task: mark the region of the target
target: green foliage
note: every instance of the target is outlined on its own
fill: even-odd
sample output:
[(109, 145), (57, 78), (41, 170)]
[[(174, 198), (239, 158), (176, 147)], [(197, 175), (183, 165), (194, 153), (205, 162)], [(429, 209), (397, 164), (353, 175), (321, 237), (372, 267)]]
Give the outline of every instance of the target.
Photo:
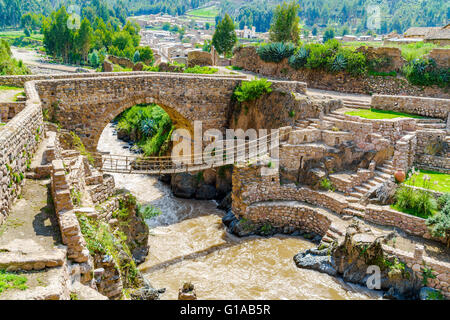
[(437, 85), (441, 87), (448, 87), (450, 82), (450, 68), (445, 69), (441, 68), (438, 68), (434, 60), (433, 59), (419, 58), (413, 60), (408, 64), (404, 68), (404, 73), (406, 77), (411, 84), (418, 85), (428, 86), (433, 85)]
[(450, 193), (446, 193), (438, 199), (438, 203), (440, 208), (440, 210), (437, 214), (433, 216), (428, 218), (426, 222), (433, 236), (442, 238), (447, 240), (447, 246), (450, 247)]
[(271, 224), (267, 222), (261, 227), (261, 230), (260, 228), (261, 233), (266, 235), (270, 234), (273, 228)]
[(291, 42), (296, 43), (299, 41), (300, 33), (299, 19), (298, 13), (301, 6), (295, 1), (291, 1), (293, 2), (287, 3), (283, 2), (283, 4), (277, 6), (274, 12), (273, 22), (270, 28), (269, 34), (271, 42)]
[(212, 43), (216, 49), (219, 54), (227, 54), (231, 53), (234, 46), (237, 42), (237, 37), (235, 31), (234, 23), (227, 13), (224, 18), (220, 21), (216, 27), (216, 29), (212, 39)]
[(241, 86), (237, 87), (234, 92), (234, 97), (240, 102), (251, 101), (259, 98), (261, 95), (272, 92), (271, 85), (272, 83), (263, 78), (260, 79), (255, 79), (251, 81), (246, 81), (242, 82)]
[(160, 155), (165, 151), (162, 148), (170, 138), (173, 128), (172, 121), (167, 113), (160, 107), (154, 104), (150, 105), (138, 105), (126, 110), (115, 119), (118, 123), (117, 127), (126, 131), (128, 135), (134, 135), (136, 139), (135, 142), (142, 150), (146, 156)]
[(140, 61), (144, 62), (145, 64), (150, 66), (153, 65), (154, 61), (154, 54), (152, 49), (148, 46), (137, 47), (137, 52), (139, 52)]
[(80, 207), (82, 203), (82, 196), (81, 192), (77, 189), (76, 188), (72, 188), (70, 191), (70, 194), (72, 202), (75, 207)]
[(5, 291), (9, 289), (14, 289), (25, 290), (29, 287), (26, 284), (28, 280), (27, 277), (3, 270), (0, 269), (0, 294)]
[(80, 138), (76, 133), (71, 131), (70, 134), (72, 138), (72, 145), (76, 150), (80, 152), (81, 155), (85, 156), (92, 165), (94, 163), (94, 159), (91, 153), (87, 151), (83, 143)]
[(396, 201), (394, 207), (394, 208), (404, 212), (412, 214), (420, 217), (425, 218), (432, 216), (435, 212), (437, 208), (437, 204), (432, 194), (428, 191), (420, 189), (414, 189), (402, 186), (397, 189), (395, 196)]
[(126, 286), (133, 285), (137, 279), (138, 271), (126, 242), (127, 238), (125, 234), (118, 229), (112, 230), (110, 226), (107, 223), (89, 218), (82, 214), (78, 213), (77, 217), (80, 224), (81, 231), (85, 239), (87, 247), (91, 254), (92, 255), (100, 254), (101, 255), (107, 255), (111, 257), (125, 282)]
[(330, 68), (332, 72), (339, 72), (345, 70), (347, 65), (347, 61), (343, 54), (340, 53), (336, 55), (332, 61)]
[(428, 279), (435, 279), (436, 277), (433, 273), (433, 269), (425, 266), (426, 267), (422, 267), (422, 284), (425, 286), (429, 285), (428, 284)]
[(18, 61), (12, 58), (12, 53), (9, 45), (7, 41), (3, 39), (0, 39), (0, 75), (18, 75), (29, 74), (30, 72), (26, 66), (21, 62), (23, 61)]
[(218, 72), (218, 70), (219, 69), (206, 66), (202, 67), (197, 65), (195, 66), (190, 68), (186, 68), (183, 72), (183, 73), (204, 74), (214, 74)]
[(370, 108), (372, 109), (360, 109), (353, 111), (349, 111), (345, 113), (345, 114), (353, 116), (358, 116), (367, 119), (384, 119), (407, 118), (415, 118), (419, 119), (424, 117), (416, 115), (393, 111), (387, 110), (381, 110)]
[(305, 66), (307, 62), (307, 60), (309, 56), (309, 52), (305, 47), (301, 47), (298, 51), (289, 58), (289, 65), (293, 68), (297, 70)]
[(133, 56), (133, 62), (136, 63), (140, 61), (141, 60), (139, 51), (137, 50), (136, 50)]
[(325, 43), (329, 40), (333, 39), (335, 36), (335, 34), (334, 29), (330, 28), (329, 28), (324, 32), (323, 37), (323, 42)]
[(324, 190), (329, 190), (334, 191), (334, 188), (331, 182), (328, 178), (323, 178), (320, 182), (320, 188)]
[(281, 62), (285, 58), (287, 58), (294, 54), (295, 46), (291, 43), (275, 42), (277, 43), (271, 43), (261, 46), (257, 48), (257, 52), (261, 59), (266, 62)]
[(162, 214), (162, 211), (158, 208), (155, 207), (151, 205), (147, 205), (143, 206), (144, 205), (138, 205), (138, 211), (141, 216), (145, 219), (151, 219)]

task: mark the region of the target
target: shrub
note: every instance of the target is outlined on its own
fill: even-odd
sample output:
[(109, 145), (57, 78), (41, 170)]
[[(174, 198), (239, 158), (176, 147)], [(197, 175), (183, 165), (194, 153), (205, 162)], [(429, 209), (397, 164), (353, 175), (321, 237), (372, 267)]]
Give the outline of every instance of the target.
[(277, 43), (271, 43), (257, 48), (257, 52), (261, 59), (266, 62), (281, 62), (285, 58), (287, 58), (293, 55), (295, 50), (295, 46), (291, 43), (275, 42)]
[(444, 69), (438, 68), (434, 60), (425, 58), (418, 58), (413, 60), (405, 66), (403, 71), (407, 79), (411, 84), (416, 85), (421, 85), (425, 86), (436, 85), (443, 87), (448, 87), (450, 80), (450, 68)]
[(309, 54), (309, 51), (304, 47), (302, 47), (293, 55), (289, 58), (289, 64), (292, 68), (297, 69), (299, 69), (305, 66), (306, 65)]
[(139, 205), (137, 206), (138, 212), (144, 219), (151, 219), (162, 214), (161, 210), (151, 205), (141, 206), (143, 205)]
[(319, 44), (314, 43), (316, 44), (311, 44), (306, 48), (309, 49), (309, 55), (307, 59), (307, 62), (305, 66), (310, 69), (316, 69), (325, 67), (327, 64), (327, 50), (326, 46)]
[(429, 228), (432, 235), (436, 237), (440, 237), (446, 239), (447, 247), (450, 247), (450, 193), (446, 193), (438, 199), (439, 207), (441, 208), (440, 212), (433, 216), (428, 218), (426, 222)]
[(340, 53), (336, 55), (332, 61), (330, 68), (331, 71), (334, 72), (339, 72), (345, 70), (347, 66), (347, 60), (343, 54)]
[(350, 50), (343, 50), (343, 54), (347, 62), (346, 69), (347, 72), (354, 76), (363, 74), (367, 72), (367, 61), (365, 56), (362, 52), (358, 52)]
[(255, 79), (251, 81), (244, 81), (240, 86), (235, 89), (234, 93), (234, 97), (240, 102), (250, 101), (254, 100), (258, 98), (262, 95), (266, 93), (270, 93), (272, 91), (271, 86), (272, 83), (263, 78), (259, 79)]
[(433, 215), (437, 208), (437, 204), (433, 196), (429, 191), (418, 189), (413, 189), (408, 187), (402, 186), (396, 192), (395, 196), (396, 202), (395, 204), (397, 208), (408, 213), (424, 218), (426, 218)]
[(323, 178), (320, 182), (320, 188), (324, 190), (334, 190), (334, 188), (330, 180), (326, 178)]

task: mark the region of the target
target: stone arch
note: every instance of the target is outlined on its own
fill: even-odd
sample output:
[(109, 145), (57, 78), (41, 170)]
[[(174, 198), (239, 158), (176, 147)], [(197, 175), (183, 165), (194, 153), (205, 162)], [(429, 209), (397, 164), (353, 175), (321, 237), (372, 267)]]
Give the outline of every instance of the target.
[[(108, 111), (103, 118), (99, 119), (91, 127), (91, 131), (88, 137), (84, 138), (87, 140), (86, 147), (89, 151), (97, 151), (97, 148), (100, 137), (104, 129), (107, 125), (109, 123), (122, 112), (138, 104), (149, 104), (154, 103), (160, 106), (169, 115), (176, 129), (187, 129), (193, 137), (193, 121), (189, 120), (186, 115), (184, 115), (178, 110), (183, 110), (183, 107), (174, 104), (160, 99), (149, 96), (135, 96), (123, 101), (122, 101), (109, 105)], [(111, 108), (114, 104), (115, 107)]]

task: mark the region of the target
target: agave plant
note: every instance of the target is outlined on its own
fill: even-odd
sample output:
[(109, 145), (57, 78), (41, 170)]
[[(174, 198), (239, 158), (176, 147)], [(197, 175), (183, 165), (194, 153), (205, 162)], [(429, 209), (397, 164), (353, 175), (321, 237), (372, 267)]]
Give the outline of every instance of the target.
[(335, 58), (330, 67), (331, 71), (334, 72), (339, 72), (345, 70), (347, 63), (346, 58), (341, 54), (337, 54)]
[(308, 57), (309, 55), (309, 51), (305, 48), (303, 47), (299, 49), (298, 52), (293, 55), (289, 58), (289, 64), (292, 68), (297, 69), (304, 67), (307, 62)]
[(295, 46), (291, 43), (284, 43), (279, 42), (275, 43), (272, 43), (262, 46), (257, 49), (257, 52), (261, 59), (266, 62), (279, 62), (286, 58), (292, 56), (295, 50)]
[(152, 119), (146, 118), (147, 119), (143, 119), (140, 123), (140, 131), (147, 137), (151, 136), (155, 133), (156, 129), (156, 124)]

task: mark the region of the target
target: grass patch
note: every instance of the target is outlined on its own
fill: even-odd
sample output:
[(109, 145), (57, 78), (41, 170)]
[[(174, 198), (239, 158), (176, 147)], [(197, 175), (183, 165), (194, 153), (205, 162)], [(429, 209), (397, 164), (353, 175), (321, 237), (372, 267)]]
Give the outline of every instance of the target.
[(186, 13), (187, 16), (191, 16), (203, 18), (209, 18), (213, 19), (217, 16), (219, 15), (219, 11), (216, 6), (212, 6), (210, 7), (209, 7), (193, 10)]
[(5, 291), (9, 289), (16, 289), (25, 290), (29, 287), (25, 283), (29, 280), (24, 276), (18, 275), (15, 273), (6, 272), (5, 270), (0, 270), (0, 294)]
[(415, 209), (409, 209), (401, 207), (399, 204), (393, 204), (389, 206), (395, 210), (401, 212), (418, 217), (425, 219), (429, 218), (429, 217), (434, 215), (438, 211), (434, 211), (433, 214), (430, 215), (418, 213)]
[(23, 87), (8, 86), (2, 85), (0, 87), (0, 91), (4, 91), (19, 90), (23, 90)]
[(217, 68), (213, 68), (206, 66), (203, 67), (199, 66), (196, 65), (196, 66), (190, 68), (186, 68), (183, 72), (184, 73), (203, 74), (214, 74), (218, 72), (218, 70)]
[(406, 118), (415, 118), (419, 119), (424, 118), (426, 118), (421, 116), (400, 112), (391, 111), (387, 110), (367, 109), (357, 109), (359, 110), (346, 112), (345, 114), (353, 116), (358, 116), (362, 118), (369, 119), (385, 119)]
[[(421, 170), (418, 174), (410, 176), (404, 183), (407, 185), (415, 185), (417, 186), (417, 181), (423, 181), (426, 175), (430, 178), (430, 183), (426, 185), (427, 189), (436, 191), (446, 193), (450, 192), (450, 174), (442, 173), (433, 171), (425, 170)], [(419, 187), (423, 186), (418, 185)]]

